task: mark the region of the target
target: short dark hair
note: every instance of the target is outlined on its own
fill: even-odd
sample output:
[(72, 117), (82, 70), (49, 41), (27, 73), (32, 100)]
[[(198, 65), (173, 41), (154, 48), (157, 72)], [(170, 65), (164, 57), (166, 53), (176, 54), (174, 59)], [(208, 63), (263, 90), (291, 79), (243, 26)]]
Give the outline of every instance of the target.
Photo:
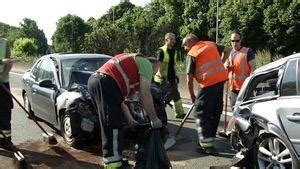
[(234, 33), (239, 35), (241, 39), (242, 37), (242, 35), (239, 30), (236, 29), (232, 31), (231, 34), (231, 35), (234, 34)]

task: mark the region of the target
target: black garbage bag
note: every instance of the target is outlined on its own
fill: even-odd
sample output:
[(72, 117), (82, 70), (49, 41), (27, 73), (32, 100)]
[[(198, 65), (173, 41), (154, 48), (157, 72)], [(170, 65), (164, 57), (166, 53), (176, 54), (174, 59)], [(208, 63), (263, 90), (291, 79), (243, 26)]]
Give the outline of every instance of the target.
[(142, 142), (138, 148), (136, 159), (136, 162), (135, 169), (167, 169), (172, 168), (171, 164), (164, 148), (161, 136), (160, 131), (159, 129), (150, 129), (145, 132), (145, 136), (143, 140), (141, 140)]

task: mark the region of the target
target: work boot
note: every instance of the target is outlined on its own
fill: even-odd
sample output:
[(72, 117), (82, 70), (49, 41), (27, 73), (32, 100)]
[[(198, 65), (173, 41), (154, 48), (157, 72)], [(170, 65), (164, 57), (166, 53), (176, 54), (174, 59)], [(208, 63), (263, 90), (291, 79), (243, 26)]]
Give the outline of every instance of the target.
[(123, 161), (111, 162), (113, 163), (104, 164), (104, 169), (130, 169), (133, 167), (129, 164), (128, 160), (121, 160)]
[(229, 138), (231, 133), (230, 131), (226, 131), (226, 132), (223, 130), (219, 131), (218, 130), (218, 134), (220, 137)]
[(116, 161), (118, 162), (105, 163), (104, 165), (104, 169), (122, 169), (122, 162), (120, 161)]
[[(4, 149), (8, 151), (13, 151), (12, 145), (13, 146), (11, 143), (12, 146), (10, 146), (5, 139), (0, 139), (0, 148)], [(8, 141), (11, 141), (11, 137), (7, 137)]]
[(207, 154), (214, 154), (215, 152), (214, 143), (212, 142), (199, 142), (199, 145), (203, 152)]
[(182, 102), (180, 98), (179, 100), (175, 101), (174, 102), (174, 108), (175, 114), (175, 118), (184, 118), (185, 114), (182, 106)]

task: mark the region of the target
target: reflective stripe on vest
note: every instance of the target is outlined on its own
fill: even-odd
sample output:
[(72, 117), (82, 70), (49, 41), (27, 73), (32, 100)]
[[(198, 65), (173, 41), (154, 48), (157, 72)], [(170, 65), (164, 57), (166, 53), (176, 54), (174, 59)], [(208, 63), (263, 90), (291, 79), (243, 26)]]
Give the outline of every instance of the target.
[(202, 88), (210, 86), (223, 81), (227, 80), (228, 73), (227, 72), (222, 62), (216, 45), (214, 42), (206, 41), (200, 41), (192, 47), (193, 48), (189, 51), (188, 55), (195, 57), (196, 65), (194, 76), (197, 81)]
[(122, 77), (126, 84), (127, 92), (128, 93), (131, 91), (129, 90), (139, 85), (139, 82), (135, 83), (130, 85), (128, 76), (126, 74), (122, 67), (121, 67), (119, 63), (124, 60), (130, 57), (133, 57), (133, 55), (125, 55), (120, 58), (114, 59), (109, 60), (108, 62), (112, 63), (118, 70), (121, 73)]
[(200, 81), (204, 79), (205, 77), (213, 74), (220, 71), (225, 70), (224, 66), (221, 65), (219, 66), (209, 70), (204, 73), (203, 73), (199, 76), (196, 77), (197, 80)]
[[(236, 56), (233, 61), (233, 63), (234, 67), (232, 76), (231, 87), (230, 85), (231, 90), (236, 89), (234, 90), (239, 90), (241, 87), (246, 78), (250, 75), (250, 67), (247, 61), (247, 55), (249, 48), (243, 47), (243, 48), (239, 50)], [(230, 58), (232, 59), (232, 57), (230, 54)]]

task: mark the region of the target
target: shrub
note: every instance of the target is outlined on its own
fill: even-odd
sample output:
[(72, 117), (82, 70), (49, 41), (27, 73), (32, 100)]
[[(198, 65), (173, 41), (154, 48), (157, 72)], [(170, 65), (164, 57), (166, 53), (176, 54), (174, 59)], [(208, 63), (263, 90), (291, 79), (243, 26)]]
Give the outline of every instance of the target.
[(256, 62), (256, 66), (257, 68), (267, 64), (271, 62), (275, 61), (283, 57), (283, 56), (278, 54), (272, 55), (270, 51), (271, 50), (265, 49), (261, 50), (258, 50), (255, 55)]
[(20, 38), (16, 40), (13, 45), (12, 54), (14, 58), (15, 59), (21, 61), (31, 61), (35, 59), (38, 54), (38, 47), (34, 39), (24, 38)]

